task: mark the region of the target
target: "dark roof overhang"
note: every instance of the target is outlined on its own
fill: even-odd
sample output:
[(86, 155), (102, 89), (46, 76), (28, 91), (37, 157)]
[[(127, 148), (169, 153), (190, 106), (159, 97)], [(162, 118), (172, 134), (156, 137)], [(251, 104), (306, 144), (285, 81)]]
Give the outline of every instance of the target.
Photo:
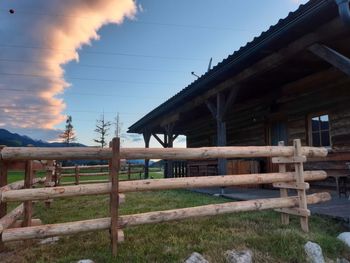
[[(229, 56), (205, 74), (175, 95), (150, 112), (138, 121), (129, 127), (128, 133), (143, 133), (147, 128), (152, 127), (152, 122), (177, 107), (181, 106), (184, 102), (192, 99), (212, 88), (229, 76), (233, 76), (260, 60), (267, 56), (265, 50), (277, 51), (291, 42), (314, 30), (324, 24), (339, 16), (337, 2), (334, 0), (310, 0), (309, 2), (299, 7), (296, 11), (292, 12), (285, 18), (280, 20), (276, 25), (272, 26), (266, 31)], [(336, 0), (342, 2), (345, 0)], [(339, 5), (339, 10), (342, 8)]]

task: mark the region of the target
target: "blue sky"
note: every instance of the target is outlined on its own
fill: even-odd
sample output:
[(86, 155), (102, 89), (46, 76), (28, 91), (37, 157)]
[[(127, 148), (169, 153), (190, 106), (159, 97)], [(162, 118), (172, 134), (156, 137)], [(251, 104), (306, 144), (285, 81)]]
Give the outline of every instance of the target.
[[(79, 61), (70, 62), (64, 66), (64, 79), (72, 85), (59, 96), (67, 104), (63, 114), (72, 115), (79, 142), (93, 146), (94, 126), (97, 118), (104, 112), (106, 119), (112, 121), (119, 111), (124, 130), (151, 110), (196, 79), (189, 73), (193, 71), (200, 75), (206, 71), (209, 60), (212, 56), (214, 65), (278, 21), (306, 1), (280, 0), (229, 0), (211, 1), (205, 0), (149, 1), (137, 1), (138, 10), (133, 19), (126, 18), (123, 23), (103, 26), (98, 32), (100, 38), (79, 49)], [(28, 6), (22, 8), (22, 13), (17, 15), (35, 17), (36, 22), (45, 23), (51, 20), (52, 16), (39, 13), (26, 13)], [(76, 23), (87, 23), (90, 18), (83, 13), (78, 15), (63, 14), (59, 14), (66, 20), (72, 20)], [(6, 5), (0, 5), (0, 20), (13, 19), (6, 11), (12, 1), (7, 1)], [(123, 143), (128, 146), (143, 146), (142, 141), (134, 137), (130, 137)], [(23, 29), (19, 26), (10, 34), (20, 34)], [(64, 122), (53, 127), (60, 129), (64, 128)], [(3, 128), (16, 129), (5, 124)], [(176, 145), (184, 145), (181, 139)], [(15, 63), (12, 68), (16, 70)]]

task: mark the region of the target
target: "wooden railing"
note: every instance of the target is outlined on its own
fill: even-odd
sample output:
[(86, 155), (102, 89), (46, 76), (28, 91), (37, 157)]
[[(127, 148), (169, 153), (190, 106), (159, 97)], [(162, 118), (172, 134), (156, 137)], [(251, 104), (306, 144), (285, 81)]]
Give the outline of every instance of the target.
[[(322, 148), (301, 147), (300, 140), (295, 140), (293, 146), (227, 147), (184, 149), (167, 148), (163, 149), (119, 149), (119, 139), (115, 138), (109, 149), (86, 148), (55, 149), (51, 148), (16, 148), (6, 147), (1, 150), (1, 175), (5, 174), (6, 161), (15, 160), (49, 159), (54, 160), (61, 159), (109, 159), (109, 183), (90, 184), (39, 188), (31, 188), (33, 181), (26, 171), (26, 180), (31, 182), (23, 185), (26, 189), (15, 189), (7, 188), (2, 190), (0, 200), (2, 205), (8, 202), (24, 202), (24, 203), (0, 219), (1, 238), (2, 242), (16, 241), (101, 230), (110, 229), (112, 251), (115, 256), (117, 252), (117, 242), (123, 240), (122, 228), (138, 225), (156, 223), (182, 219), (245, 211), (276, 209), (282, 213), (282, 224), (289, 224), (289, 215), (296, 215), (300, 217), (301, 226), (304, 231), (309, 231), (308, 223), (309, 211), (306, 205), (330, 200), (330, 195), (326, 193), (321, 193), (306, 195), (306, 191), (309, 187), (308, 181), (325, 179), (328, 175), (322, 171), (303, 171), (303, 163), (310, 157), (323, 157), (327, 155), (327, 150)], [(238, 202), (232, 202), (171, 210), (119, 216), (118, 212), (119, 202), (122, 193), (170, 189), (180, 189), (206, 187), (229, 186), (252, 184), (265, 184), (270, 182), (276, 187), (281, 189), (281, 197)], [(118, 182), (118, 176), (121, 158), (134, 159), (170, 159), (174, 160), (195, 159), (230, 158), (235, 157), (272, 157), (273, 162), (279, 164), (280, 171), (276, 173), (194, 177), (127, 181)], [(32, 214), (31, 205), (34, 200), (48, 200), (58, 198), (94, 195), (110, 194), (110, 217), (49, 225), (42, 225), (34, 226), (35, 221), (31, 220)], [(296, 189), (298, 196), (288, 196), (287, 189)], [(294, 172), (286, 172), (286, 163), (294, 166)], [(24, 221), (21, 228), (16, 222), (23, 215)]]
[[(64, 167), (60, 166), (56, 167), (56, 171), (57, 177), (56, 185), (68, 185), (75, 184), (77, 185), (82, 183), (86, 184), (90, 183), (99, 183), (108, 182), (108, 178), (106, 179), (101, 179), (95, 180), (97, 179), (87, 180), (79, 180), (83, 177), (91, 178), (92, 177), (109, 177), (109, 165), (76, 165), (74, 166), (66, 166)], [(142, 179), (142, 175), (144, 172), (144, 165), (134, 164), (127, 163), (122, 166), (119, 172), (119, 176), (123, 174), (127, 175), (127, 180), (132, 180), (131, 175), (138, 174), (138, 179)], [(69, 181), (65, 182), (61, 182), (63, 178), (74, 178), (74, 182)]]

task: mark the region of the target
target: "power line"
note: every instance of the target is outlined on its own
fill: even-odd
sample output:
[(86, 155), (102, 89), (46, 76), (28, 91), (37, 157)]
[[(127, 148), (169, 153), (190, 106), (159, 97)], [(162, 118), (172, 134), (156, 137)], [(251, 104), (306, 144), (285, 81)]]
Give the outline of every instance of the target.
[[(173, 70), (158, 69), (140, 68), (129, 67), (113, 66), (106, 66), (91, 64), (84, 64), (78, 63), (74, 66), (83, 67), (93, 68), (110, 69), (126, 70), (135, 71), (139, 71), (154, 72), (152, 71), (159, 72), (163, 72), (182, 73), (186, 74), (188, 73), (187, 71)], [(38, 64), (42, 64), (42, 61), (26, 60), (12, 59), (0, 58), (0, 61), (9, 62), (21, 63)], [(54, 63), (55, 62), (51, 63), (54, 64)]]
[[(76, 96), (94, 96), (105, 97), (109, 97), (113, 96), (117, 98), (123, 98), (142, 99), (149, 99), (160, 100), (164, 100), (164, 98), (158, 97), (150, 97), (126, 95), (122, 95), (114, 93), (108, 93), (102, 92), (104, 93), (96, 93), (76, 92), (69, 92), (69, 91), (65, 94), (71, 96), (71, 95)], [(41, 90), (33, 90), (19, 89), (13, 88), (15, 89), (5, 88), (0, 88), (0, 91), (6, 91), (15, 92), (28, 93), (33, 94), (34, 91), (40, 92), (44, 92)]]
[[(228, 27), (205, 25), (184, 24), (168, 23), (164, 23), (152, 21), (129, 20), (130, 24), (131, 23), (142, 25), (150, 25), (168, 27), (190, 28), (197, 29), (215, 30), (236, 31), (249, 32), (250, 30), (245, 29)], [(47, 17), (52, 18), (53, 16), (60, 17), (75, 19), (91, 19), (91, 17), (83, 16), (75, 16), (63, 14), (53, 13), (46, 13), (34, 12), (30, 10), (26, 9), (16, 9), (16, 13), (18, 13), (28, 15), (44, 16)], [(7, 14), (8, 10), (9, 9), (4, 9), (0, 8), (0, 10), (5, 11)]]
[[(92, 81), (111, 82), (115, 82), (127, 84), (133, 84), (152, 85), (182, 85), (180, 84), (171, 83), (153, 82), (148, 82), (132, 81), (113, 79), (104, 79), (90, 78), (72, 77), (68, 77), (66, 76), (67, 79), (81, 80), (88, 81)], [(60, 77), (47, 75), (28, 74), (20, 73), (19, 73), (0, 72), (0, 75), (16, 77), (21, 77), (40, 78), (51, 78), (55, 79), (62, 80)]]
[[(123, 56), (130, 57), (136, 57), (147, 58), (158, 59), (175, 60), (179, 60), (200, 61), (206, 61), (206, 59), (195, 58), (183, 57), (160, 56), (152, 55), (144, 55), (140, 54), (126, 53), (106, 51), (94, 51), (84, 50), (85, 55), (86, 54), (105, 55)], [(64, 52), (77, 52), (77, 50), (72, 49), (68, 50), (58, 49), (50, 47), (36, 46), (15, 45), (13, 44), (11, 45), (3, 43), (0, 43), (0, 47), (8, 48), (27, 49), (31, 49), (46, 50), (58, 52), (62, 54), (64, 54)]]

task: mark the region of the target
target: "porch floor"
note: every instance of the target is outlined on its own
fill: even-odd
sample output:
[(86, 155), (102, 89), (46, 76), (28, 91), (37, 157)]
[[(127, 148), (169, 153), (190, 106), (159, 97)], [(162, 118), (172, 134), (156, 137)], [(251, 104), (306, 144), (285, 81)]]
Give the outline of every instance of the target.
[[(340, 199), (338, 195), (335, 191), (313, 189), (310, 193), (325, 191), (330, 192), (333, 200), (319, 204), (309, 205), (309, 208), (312, 214), (330, 217), (336, 219), (343, 221), (348, 224), (350, 224), (350, 202), (349, 198), (345, 198), (343, 195)], [(191, 189), (196, 192), (213, 195), (220, 195), (230, 199), (243, 201), (248, 200), (258, 199), (271, 198), (279, 197), (279, 191), (271, 189), (240, 188), (231, 188), (225, 188), (222, 193), (222, 188), (213, 188)], [(292, 191), (289, 195), (293, 195)]]

